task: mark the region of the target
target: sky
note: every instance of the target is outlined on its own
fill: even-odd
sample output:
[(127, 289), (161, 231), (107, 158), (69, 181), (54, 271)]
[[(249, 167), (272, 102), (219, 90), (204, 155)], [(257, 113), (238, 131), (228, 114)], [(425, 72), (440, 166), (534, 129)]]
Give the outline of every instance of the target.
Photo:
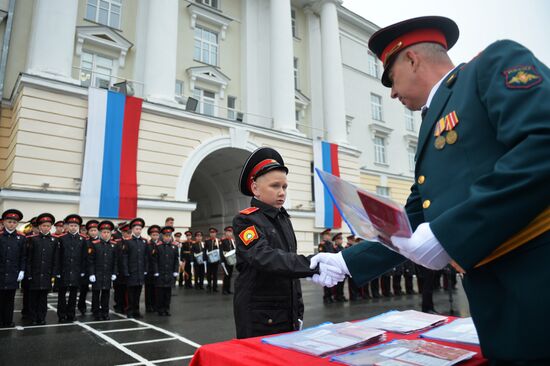
[(500, 39), (510, 39), (522, 44), (531, 50), (539, 60), (550, 66), (550, 42), (542, 37), (550, 35), (550, 0), (524, 0), (520, 1), (502, 0), (465, 0), (452, 2), (447, 0), (384, 0), (380, 1), (358, 0), (343, 0), (343, 6), (381, 27), (389, 25), (406, 19), (420, 16), (437, 15), (449, 17), (457, 23), (460, 30), (460, 36), (456, 45), (450, 50), (449, 54), (455, 64), (468, 61), (493, 42)]

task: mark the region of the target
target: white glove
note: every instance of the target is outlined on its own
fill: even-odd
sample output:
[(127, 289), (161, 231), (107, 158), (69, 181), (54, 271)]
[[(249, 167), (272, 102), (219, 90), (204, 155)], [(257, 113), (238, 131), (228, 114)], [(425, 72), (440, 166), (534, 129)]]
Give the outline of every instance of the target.
[(144, 275), (147, 275), (148, 272), (144, 272)]
[(399, 249), (400, 253), (414, 262), (432, 270), (438, 270), (442, 269), (449, 263), (451, 259), (445, 250), (434, 235), (428, 223), (424, 223), (419, 225), (411, 237), (407, 238), (392, 236), (391, 239), (392, 243)]
[(159, 277), (159, 273), (154, 273), (154, 277)]
[(84, 277), (85, 273), (81, 273), (80, 276), (83, 277)]
[(55, 277), (59, 279), (61, 278), (61, 275), (56, 275)]
[(97, 282), (96, 281), (96, 279), (95, 275), (90, 275), (89, 277), (89, 281), (93, 283)]
[(117, 277), (114, 273), (111, 277), (111, 281), (115, 281)]
[(23, 280), (24, 276), (24, 271), (20, 271), (17, 278), (17, 282), (19, 282)]
[(310, 269), (315, 269), (319, 265), (320, 274), (325, 272), (336, 280), (337, 283), (344, 280), (346, 275), (351, 275), (340, 251), (339, 253), (320, 253), (312, 257), (310, 261)]
[(173, 277), (178, 277), (178, 274), (180, 273), (176, 272), (173, 272)]
[(332, 277), (325, 272), (320, 274), (315, 274), (311, 277), (307, 277), (307, 280), (310, 280), (315, 283), (321, 286), (326, 287), (334, 287), (338, 282)]

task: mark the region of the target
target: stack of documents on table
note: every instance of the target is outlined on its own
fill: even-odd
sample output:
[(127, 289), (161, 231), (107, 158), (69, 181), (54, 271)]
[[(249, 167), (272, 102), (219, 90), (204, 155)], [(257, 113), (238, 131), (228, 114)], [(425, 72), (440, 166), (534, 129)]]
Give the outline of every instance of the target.
[(263, 342), (280, 347), (294, 350), (316, 356), (324, 356), (335, 353), (346, 351), (384, 340), (385, 332), (381, 330), (368, 328), (369, 327), (347, 322), (335, 324), (327, 324), (300, 331), (262, 339)]
[(425, 313), (413, 310), (399, 311), (390, 311), (366, 320), (355, 323), (357, 325), (399, 333), (406, 334), (412, 333), (440, 325), (446, 322), (448, 318), (444, 316)]
[(421, 335), (421, 337), (438, 340), (460, 343), (475, 345), (479, 345), (479, 341), (477, 333), (471, 317), (469, 318), (465, 318), (457, 319), (448, 324), (442, 326), (429, 331)]
[(330, 361), (335, 361), (354, 366), (367, 366), (371, 365), (382, 366), (450, 366), (473, 357), (477, 353), (471, 351), (445, 346), (435, 343), (428, 342), (420, 340), (396, 340), (391, 342), (370, 348), (332, 357)]

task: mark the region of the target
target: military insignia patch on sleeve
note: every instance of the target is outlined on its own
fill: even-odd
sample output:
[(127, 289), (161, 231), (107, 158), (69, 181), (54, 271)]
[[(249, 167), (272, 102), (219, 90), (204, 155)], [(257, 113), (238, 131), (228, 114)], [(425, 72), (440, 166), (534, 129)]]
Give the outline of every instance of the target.
[(517, 66), (504, 71), (503, 74), (505, 77), (505, 83), (507, 88), (514, 89), (527, 89), (532, 87), (542, 82), (542, 77), (536, 70), (534, 66), (530, 65), (524, 66)]
[(247, 246), (254, 241), (254, 240), (259, 238), (258, 234), (254, 225), (253, 225), (244, 229), (239, 235), (239, 237), (244, 244), (246, 246)]

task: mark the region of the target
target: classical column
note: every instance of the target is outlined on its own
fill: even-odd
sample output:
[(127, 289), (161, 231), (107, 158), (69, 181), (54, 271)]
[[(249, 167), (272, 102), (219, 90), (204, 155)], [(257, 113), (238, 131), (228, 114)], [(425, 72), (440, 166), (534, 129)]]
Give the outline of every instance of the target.
[(309, 68), (310, 91), (310, 97), (311, 101), (310, 106), (311, 115), (312, 135), (313, 141), (319, 138), (323, 139), (325, 134), (323, 100), (323, 84), (321, 44), (321, 29), (320, 20), (318, 16), (310, 6), (305, 6), (304, 11), (306, 18), (308, 33)]
[(341, 2), (341, 0), (322, 0), (320, 8), (321, 26), (322, 58), (323, 90), (324, 118), (326, 126), (326, 138), (331, 142), (342, 144), (347, 144), (346, 121), (342, 59), (341, 55), (340, 40), (340, 35), (338, 23), (337, 7)]
[(295, 109), (295, 98), (293, 64), (293, 41), (291, 23), (291, 11), (290, 0), (270, 0), (270, 41), (271, 99), (271, 107), (274, 124), (274, 129), (292, 133), (298, 133), (296, 128)]
[(177, 46), (178, 0), (145, 1), (141, 0), (139, 6), (146, 6), (146, 21), (144, 60), (143, 71), (144, 95), (146, 99), (153, 100), (173, 102), (175, 93)]
[(78, 7), (78, 1), (70, 0), (58, 0), (54, 1), (46, 0), (35, 0), (31, 25), (29, 48), (27, 58), (27, 73), (38, 75), (74, 83), (78, 83), (78, 81), (71, 78), (74, 53), (76, 24)]

